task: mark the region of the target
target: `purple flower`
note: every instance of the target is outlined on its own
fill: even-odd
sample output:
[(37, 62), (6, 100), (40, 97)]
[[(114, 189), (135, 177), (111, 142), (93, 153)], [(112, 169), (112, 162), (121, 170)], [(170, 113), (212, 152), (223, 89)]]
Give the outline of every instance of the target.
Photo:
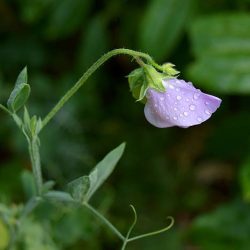
[(197, 89), (189, 81), (188, 83), (183, 80), (173, 79), (164, 79), (162, 82), (167, 91), (163, 92), (159, 92), (151, 88), (147, 89), (146, 95), (147, 101), (144, 110), (145, 116), (149, 123), (159, 128), (164, 128), (168, 127), (177, 126), (185, 128), (202, 123), (211, 117), (212, 113), (214, 113), (221, 104), (221, 99), (211, 95), (206, 94)]

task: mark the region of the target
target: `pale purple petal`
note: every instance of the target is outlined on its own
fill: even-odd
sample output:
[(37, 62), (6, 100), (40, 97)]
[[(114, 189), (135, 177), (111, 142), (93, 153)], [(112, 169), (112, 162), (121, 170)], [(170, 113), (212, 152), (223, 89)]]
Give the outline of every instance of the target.
[(211, 117), (212, 113), (214, 113), (221, 104), (221, 99), (211, 95), (206, 94), (197, 89), (190, 83), (185, 82), (184, 80), (172, 79), (163, 80), (163, 84), (167, 90), (163, 93), (157, 91), (153, 89), (148, 89), (146, 94), (147, 100), (144, 111), (146, 119), (153, 125), (160, 128), (173, 127), (171, 126), (187, 127), (199, 124), (205, 121)]

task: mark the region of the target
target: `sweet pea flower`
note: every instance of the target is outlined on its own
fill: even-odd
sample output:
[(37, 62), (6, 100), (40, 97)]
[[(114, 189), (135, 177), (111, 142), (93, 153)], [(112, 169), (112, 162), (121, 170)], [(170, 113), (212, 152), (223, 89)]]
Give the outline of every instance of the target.
[(187, 82), (174, 78), (172, 79), (163, 79), (162, 83), (166, 90), (163, 92), (158, 91), (152, 88), (148, 88), (146, 94), (146, 99), (147, 99), (144, 110), (145, 116), (149, 123), (159, 128), (165, 128), (175, 126), (177, 126), (185, 128), (202, 123), (211, 117), (212, 113), (214, 113), (220, 105), (222, 100), (216, 97), (202, 92), (194, 87), (191, 82)]

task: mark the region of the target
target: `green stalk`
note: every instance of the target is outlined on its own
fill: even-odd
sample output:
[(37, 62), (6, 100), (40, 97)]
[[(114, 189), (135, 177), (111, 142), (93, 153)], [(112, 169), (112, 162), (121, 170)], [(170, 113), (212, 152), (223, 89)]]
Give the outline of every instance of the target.
[(35, 136), (28, 141), (29, 147), (29, 153), (31, 161), (33, 174), (35, 179), (36, 191), (38, 196), (41, 196), (42, 192), (42, 188), (43, 182), (42, 177), (41, 166), (39, 148), (39, 140), (37, 136)]
[(43, 120), (42, 123), (42, 127), (45, 127), (48, 123), (55, 115), (64, 105), (79, 89), (88, 79), (96, 70), (108, 60), (112, 57), (118, 55), (123, 54), (131, 56), (135, 58), (143, 58), (145, 59), (152, 65), (156, 68), (160, 70), (162, 69), (161, 66), (156, 63), (148, 54), (132, 50), (126, 49), (114, 49), (105, 54), (94, 63), (84, 74), (75, 84), (72, 88), (67, 91), (66, 93), (59, 101)]
[(103, 222), (110, 230), (114, 232), (114, 234), (116, 234), (123, 242), (125, 239), (125, 238), (116, 227), (112, 224), (101, 214), (93, 207), (89, 204), (87, 203), (82, 204), (87, 208)]

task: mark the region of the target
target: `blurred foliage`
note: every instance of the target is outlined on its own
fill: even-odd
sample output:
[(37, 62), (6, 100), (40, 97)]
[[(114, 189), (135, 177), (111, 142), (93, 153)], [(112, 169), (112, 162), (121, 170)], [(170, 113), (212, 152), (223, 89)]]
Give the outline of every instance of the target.
[[(127, 249), (244, 249), (248, 249), (250, 175), (249, 177), (250, 127), (250, 66), (250, 0), (211, 0), (207, 1), (185, 0), (95, 0), (1, 0), (0, 5), (0, 103), (6, 103), (17, 75), (24, 66), (28, 66), (31, 95), (28, 106), (32, 114), (44, 116), (62, 95), (97, 58), (112, 48), (125, 47), (150, 53), (159, 63), (171, 62), (177, 65), (182, 77), (210, 93), (219, 95), (223, 100), (221, 108), (209, 121), (199, 126), (187, 129), (174, 128), (166, 129), (155, 129), (144, 120), (143, 105), (134, 102), (129, 91), (126, 77), (137, 65), (124, 55), (114, 58), (96, 73), (56, 117), (41, 135), (42, 161), (45, 179), (56, 179), (56, 188), (65, 188), (66, 183), (80, 176), (86, 175), (107, 152), (123, 141), (127, 142), (126, 151), (115, 172), (97, 193), (92, 202), (103, 213), (123, 232), (127, 230), (132, 216), (129, 209), (131, 202), (136, 208), (140, 217), (134, 233), (144, 233), (161, 227), (165, 217), (171, 214), (176, 220), (175, 226), (165, 234), (129, 244)], [(88, 249), (92, 250), (107, 249), (111, 250), (120, 248), (120, 241), (85, 210), (44, 203), (23, 222), (21, 235), (18, 241), (18, 249)], [(33, 192), (33, 185), (29, 173), (31, 169), (25, 141), (5, 114), (1, 112), (0, 147), (0, 202), (6, 204), (10, 213), (17, 204), (24, 203)], [(0, 220), (0, 234), (7, 238), (0, 237), (0, 249), (9, 238), (4, 220)]]

